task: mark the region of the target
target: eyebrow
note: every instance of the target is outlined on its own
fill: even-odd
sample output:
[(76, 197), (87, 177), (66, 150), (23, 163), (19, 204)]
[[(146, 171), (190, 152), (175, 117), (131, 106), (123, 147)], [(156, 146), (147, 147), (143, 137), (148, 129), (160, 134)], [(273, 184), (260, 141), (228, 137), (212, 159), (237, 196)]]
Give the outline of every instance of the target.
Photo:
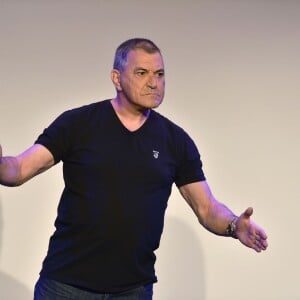
[[(137, 67), (133, 70), (136, 72), (137, 71), (142, 71), (149, 72), (149, 69), (148, 69), (141, 67)], [(164, 74), (165, 70), (162, 68), (160, 69), (159, 69), (155, 71), (154, 72), (154, 73), (158, 73), (163, 72)]]

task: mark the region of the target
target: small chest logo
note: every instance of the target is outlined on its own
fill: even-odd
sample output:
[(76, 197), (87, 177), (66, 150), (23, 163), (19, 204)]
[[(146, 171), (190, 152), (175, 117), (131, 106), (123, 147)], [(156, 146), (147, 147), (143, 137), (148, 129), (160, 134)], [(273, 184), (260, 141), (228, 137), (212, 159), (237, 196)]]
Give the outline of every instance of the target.
[(153, 150), (153, 157), (156, 159), (158, 159), (159, 155), (159, 151)]

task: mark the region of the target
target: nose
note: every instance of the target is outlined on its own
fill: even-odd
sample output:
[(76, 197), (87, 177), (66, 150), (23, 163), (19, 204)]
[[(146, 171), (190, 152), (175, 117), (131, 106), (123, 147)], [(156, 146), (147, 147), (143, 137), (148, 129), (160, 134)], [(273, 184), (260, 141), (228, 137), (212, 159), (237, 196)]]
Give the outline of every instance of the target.
[(157, 79), (155, 75), (149, 75), (149, 76), (147, 84), (149, 88), (154, 89), (157, 87)]

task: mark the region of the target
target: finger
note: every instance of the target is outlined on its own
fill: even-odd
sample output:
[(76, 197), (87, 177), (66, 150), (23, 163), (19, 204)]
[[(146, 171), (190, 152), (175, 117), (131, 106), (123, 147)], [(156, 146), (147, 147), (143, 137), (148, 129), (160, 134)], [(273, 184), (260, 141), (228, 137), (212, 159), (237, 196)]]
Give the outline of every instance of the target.
[(259, 233), (260, 238), (264, 240), (266, 240), (268, 238), (266, 233), (265, 233), (262, 229)]
[(255, 241), (252, 246), (252, 250), (253, 249), (257, 252), (261, 252), (261, 250), (262, 250), (260, 246), (259, 246), (257, 241)]
[(257, 252), (261, 252), (262, 249), (261, 248), (260, 242), (258, 240), (254, 240), (252, 243), (252, 249), (253, 249)]
[(263, 250), (267, 249), (268, 245), (268, 244), (267, 240), (261, 240), (260, 242), (261, 246), (263, 249)]
[(260, 247), (256, 245), (252, 248), (257, 252), (260, 253), (263, 249)]
[(249, 207), (245, 210), (244, 215), (245, 217), (249, 218), (253, 213), (253, 208), (251, 207)]
[(267, 240), (268, 236), (267, 238), (267, 235), (264, 230), (257, 226), (257, 228), (255, 234), (255, 238), (259, 240)]
[(252, 242), (252, 244), (253, 242), (252, 247), (255, 251), (260, 252), (263, 250), (266, 250), (268, 246), (268, 244), (266, 240), (260, 239), (260, 238), (258, 235), (257, 238)]

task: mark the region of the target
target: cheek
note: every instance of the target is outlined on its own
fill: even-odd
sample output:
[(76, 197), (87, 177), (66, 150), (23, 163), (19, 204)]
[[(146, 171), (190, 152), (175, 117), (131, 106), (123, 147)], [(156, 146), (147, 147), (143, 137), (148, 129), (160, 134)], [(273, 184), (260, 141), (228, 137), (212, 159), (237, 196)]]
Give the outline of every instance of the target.
[(161, 80), (160, 82), (159, 80), (159, 86), (164, 89), (165, 85), (165, 80)]
[(126, 91), (127, 94), (131, 94), (132, 95), (138, 93), (140, 88), (139, 87), (137, 83), (131, 80), (127, 80), (129, 81), (124, 82), (123, 87), (123, 91)]
[(162, 96), (164, 95), (165, 89), (165, 85), (163, 82), (160, 86), (159, 84), (159, 90)]

